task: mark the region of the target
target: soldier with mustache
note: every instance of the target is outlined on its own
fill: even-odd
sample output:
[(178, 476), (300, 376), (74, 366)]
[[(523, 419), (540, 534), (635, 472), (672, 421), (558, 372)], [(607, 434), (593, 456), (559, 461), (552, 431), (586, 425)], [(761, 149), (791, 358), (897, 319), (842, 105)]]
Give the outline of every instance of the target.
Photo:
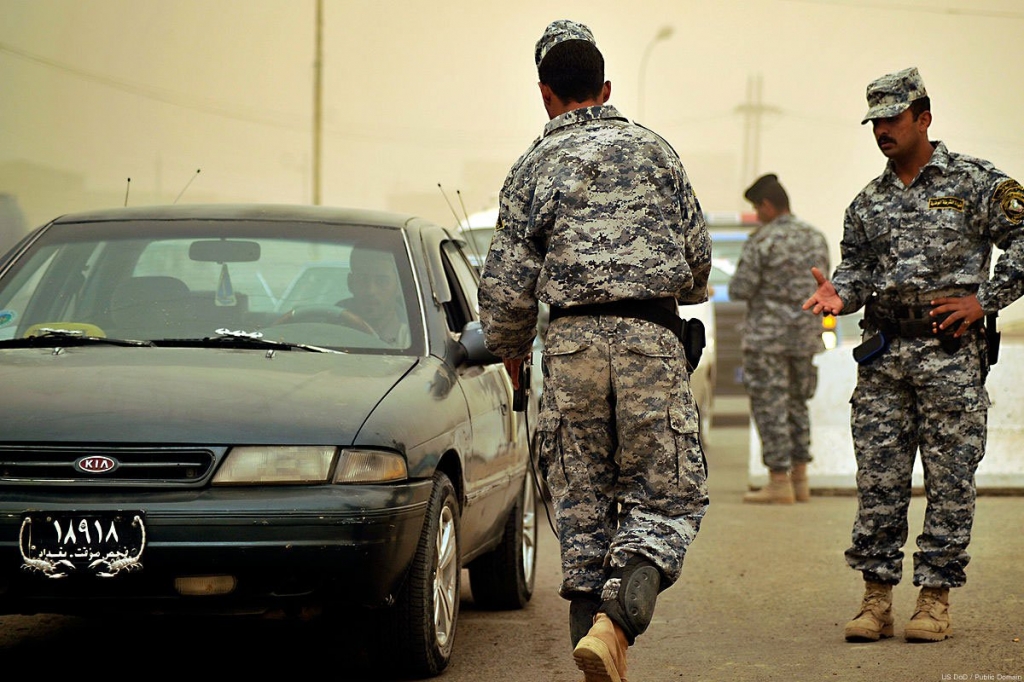
[[(861, 123), (871, 122), (878, 147), (889, 160), (883, 173), (862, 190), (845, 212), (841, 260), (830, 282), (818, 268), (811, 268), (819, 288), (803, 307), (817, 313), (847, 314), (864, 307), (864, 343), (853, 352), (859, 364), (857, 384), (851, 399), (851, 424), (857, 465), (858, 510), (845, 560), (864, 576), (865, 591), (860, 611), (844, 628), (847, 641), (871, 641), (893, 636), (892, 587), (900, 582), (914, 460), (920, 450), (927, 500), (924, 523), (913, 558), (913, 583), (920, 588), (916, 609), (903, 631), (908, 641), (933, 642), (952, 636), (948, 590), (965, 585), (976, 494), (974, 474), (984, 454), (989, 400), (984, 381), (995, 356), (994, 314), (1024, 294), (1024, 188), (987, 161), (950, 151), (943, 142), (929, 140), (930, 100), (918, 69), (910, 68), (877, 78), (866, 88), (869, 108)], [(991, 271), (993, 245), (1003, 251)]]

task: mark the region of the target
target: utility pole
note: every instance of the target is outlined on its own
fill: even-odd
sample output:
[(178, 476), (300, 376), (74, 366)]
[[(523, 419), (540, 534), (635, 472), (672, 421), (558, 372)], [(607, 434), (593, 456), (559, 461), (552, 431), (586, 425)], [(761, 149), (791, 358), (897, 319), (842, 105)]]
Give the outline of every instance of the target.
[(321, 181), (322, 113), (322, 24), (323, 0), (316, 0), (315, 35), (314, 73), (313, 96), (313, 124), (312, 201), (313, 205), (321, 205)]
[(744, 143), (741, 185), (751, 182), (760, 172), (760, 154), (761, 132), (764, 115), (770, 113), (780, 113), (780, 108), (764, 104), (762, 98), (762, 74), (757, 75), (748, 77), (746, 102), (737, 107), (735, 111), (744, 115)]
[(638, 78), (638, 103), (636, 120), (640, 121), (644, 121), (645, 109), (645, 85), (647, 64), (650, 54), (656, 43), (667, 39), (671, 37), (674, 31), (673, 26), (667, 25), (662, 27), (646, 46), (641, 59)]

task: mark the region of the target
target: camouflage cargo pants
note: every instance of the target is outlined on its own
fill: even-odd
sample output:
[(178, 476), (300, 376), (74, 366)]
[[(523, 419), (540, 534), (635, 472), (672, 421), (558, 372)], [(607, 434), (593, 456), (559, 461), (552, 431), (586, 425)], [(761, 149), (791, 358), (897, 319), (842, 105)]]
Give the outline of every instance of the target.
[(857, 384), (852, 397), (852, 432), (858, 467), (857, 479), (859, 508), (846, 558), (851, 567), (862, 572), (867, 580), (898, 584), (902, 575), (903, 546), (908, 538), (908, 515), (915, 455), (920, 450), (927, 502), (922, 533), (917, 538), (918, 551), (914, 553), (914, 585), (934, 587), (960, 587), (966, 582), (965, 568), (971, 558), (967, 552), (973, 524), (976, 494), (974, 474), (984, 454), (989, 401), (982, 377), (984, 344), (971, 338), (954, 354), (945, 353), (934, 339), (919, 339), (897, 339), (873, 363), (859, 367)]
[(790, 356), (781, 354), (745, 351), (743, 357), (744, 384), (750, 399), (751, 410), (762, 445), (762, 461), (769, 470), (779, 472), (788, 471), (794, 463), (805, 463), (811, 461), (810, 446), (810, 426), (808, 402), (814, 395), (817, 385), (817, 368), (813, 363), (813, 355)]
[(612, 317), (568, 317), (552, 322), (545, 339), (543, 405), (537, 422), (541, 466), (553, 496), (561, 550), (563, 577), (560, 593), (567, 598), (575, 593), (599, 594), (612, 566), (622, 567), (631, 556), (640, 555), (653, 562), (663, 572), (663, 589), (679, 578), (686, 550), (696, 535), (707, 508), (706, 465), (699, 440), (697, 411), (689, 387), (682, 346), (672, 333), (649, 322)]

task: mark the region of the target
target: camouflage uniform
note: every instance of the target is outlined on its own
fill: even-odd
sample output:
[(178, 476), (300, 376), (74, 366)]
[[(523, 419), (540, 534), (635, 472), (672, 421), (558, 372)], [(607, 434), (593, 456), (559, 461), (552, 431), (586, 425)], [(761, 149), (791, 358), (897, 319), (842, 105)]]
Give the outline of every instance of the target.
[[(510, 170), (501, 193), (498, 224), (483, 270), (479, 299), (488, 348), (505, 359), (527, 356), (536, 328), (538, 299), (556, 307), (667, 297), (689, 304), (704, 301), (710, 265), (710, 242), (700, 208), (678, 156), (662, 138), (622, 117), (614, 107), (606, 105), (575, 109), (549, 120), (543, 134)], [(663, 574), (662, 590), (678, 578), (686, 550), (696, 534), (707, 507), (706, 470), (698, 435), (696, 407), (690, 391), (682, 344), (671, 331), (646, 320), (613, 316), (577, 316), (552, 320), (545, 335), (543, 401), (538, 426), (539, 456), (554, 498), (563, 562), (562, 596), (601, 595), (613, 567), (621, 568), (633, 555), (649, 559)]]
[(744, 383), (751, 401), (751, 409), (761, 441), (763, 462), (772, 472), (788, 471), (793, 464), (810, 462), (810, 426), (807, 402), (814, 394), (817, 384), (817, 370), (812, 357), (823, 349), (818, 318), (801, 309), (802, 304), (813, 291), (813, 283), (806, 275), (811, 264), (825, 272), (829, 270), (828, 246), (823, 233), (787, 212), (753, 232), (746, 242), (729, 286), (730, 298), (748, 301), (743, 340)]
[[(862, 572), (868, 581), (892, 584), (900, 582), (915, 453), (920, 449), (928, 501), (923, 530), (914, 557), (914, 585), (929, 587), (957, 587), (964, 584), (976, 495), (974, 473), (984, 454), (989, 399), (984, 383), (988, 368), (984, 333), (979, 328), (963, 336), (958, 349), (933, 334), (896, 336), (875, 360), (858, 366), (858, 381), (852, 397), (852, 431), (857, 461), (859, 508), (846, 558), (851, 567)], [(987, 161), (950, 152), (942, 142), (933, 142), (933, 156), (908, 187), (894, 173), (892, 163), (856, 197), (845, 213), (842, 259), (832, 279), (847, 314), (866, 305), (866, 335), (875, 333), (883, 321), (898, 320), (937, 297), (976, 295), (985, 313), (995, 313), (1024, 293), (1024, 189)], [(992, 244), (1004, 251), (989, 278)]]

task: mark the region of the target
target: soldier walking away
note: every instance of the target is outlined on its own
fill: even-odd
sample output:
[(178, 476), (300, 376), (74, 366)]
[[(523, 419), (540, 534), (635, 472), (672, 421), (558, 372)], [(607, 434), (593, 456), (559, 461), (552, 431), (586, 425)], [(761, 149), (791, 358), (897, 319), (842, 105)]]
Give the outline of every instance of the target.
[(574, 660), (589, 682), (625, 679), (627, 649), (650, 625), (658, 594), (675, 583), (707, 509), (706, 464), (699, 439), (698, 416), (691, 390), (676, 304), (706, 301), (712, 249), (700, 206), (678, 156), (660, 136), (626, 119), (608, 102), (612, 85), (604, 79), (604, 59), (588, 26), (561, 19), (548, 25), (535, 49), (541, 99), (550, 118), (541, 136), (512, 167), (501, 190), (498, 223), (483, 271), (479, 299), (487, 346), (502, 358), (515, 384), (533, 342), (539, 301), (550, 304), (550, 320), (545, 336), (543, 398), (537, 425), (540, 462), (553, 496), (562, 560), (560, 595), (569, 601), (569, 627)]
[[(1024, 292), (1024, 188), (989, 162), (949, 151), (944, 143), (929, 141), (930, 101), (918, 69), (910, 68), (875, 79), (867, 88), (868, 111), (862, 123), (871, 122), (876, 143), (888, 160), (885, 171), (860, 192), (845, 212), (842, 258), (830, 282), (818, 269), (811, 269), (819, 288), (803, 305), (815, 312), (848, 313), (865, 307), (864, 341), (853, 353), (859, 364), (857, 384), (851, 399), (851, 426), (857, 465), (858, 510), (845, 560), (864, 576), (865, 592), (861, 610), (845, 627), (846, 640), (864, 642), (893, 636), (892, 587), (900, 582), (915, 453), (920, 450), (927, 500), (924, 523), (913, 558), (913, 583), (921, 588), (916, 608), (903, 633), (908, 641), (941, 641), (952, 635), (948, 590), (964, 585), (975, 506), (975, 472), (984, 454), (989, 397), (984, 384), (997, 347), (993, 316)], [(1003, 251), (990, 274), (993, 244)]]
[(817, 369), (813, 361), (815, 354), (824, 350), (819, 319), (803, 310), (801, 305), (814, 290), (805, 275), (808, 260), (822, 272), (830, 270), (827, 241), (820, 231), (792, 214), (788, 194), (774, 173), (759, 177), (743, 194), (752, 205), (761, 224), (746, 240), (729, 287), (730, 297), (748, 302), (742, 345), (744, 383), (750, 399), (751, 411), (761, 441), (762, 461), (770, 472), (767, 486), (743, 496), (743, 502), (788, 504), (810, 501), (807, 467), (812, 458), (810, 450), (810, 424), (808, 403), (817, 388)]

